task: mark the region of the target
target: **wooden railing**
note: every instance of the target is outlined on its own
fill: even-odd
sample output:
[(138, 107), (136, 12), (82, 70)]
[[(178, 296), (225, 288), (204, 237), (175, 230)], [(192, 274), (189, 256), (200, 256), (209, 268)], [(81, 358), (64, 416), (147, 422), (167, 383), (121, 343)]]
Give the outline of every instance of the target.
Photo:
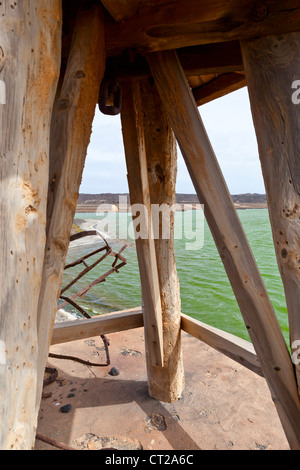
[[(138, 307), (102, 315), (88, 319), (82, 319), (55, 324), (51, 344), (53, 345), (96, 336), (138, 328), (143, 326), (143, 317), (142, 308)], [(262, 371), (253, 346), (250, 342), (199, 321), (182, 313), (181, 316), (181, 326), (182, 330), (205, 343), (214, 349), (220, 352), (259, 375), (263, 376)]]

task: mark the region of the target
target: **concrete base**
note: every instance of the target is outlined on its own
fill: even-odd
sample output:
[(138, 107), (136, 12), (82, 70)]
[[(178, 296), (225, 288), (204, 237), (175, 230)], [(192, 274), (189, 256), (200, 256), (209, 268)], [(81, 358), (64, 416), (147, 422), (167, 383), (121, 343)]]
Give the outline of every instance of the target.
[[(289, 447), (274, 406), (265, 380), (183, 332), (183, 347), (186, 385), (182, 398), (174, 404), (160, 402), (148, 396), (144, 348), (143, 328), (109, 335), (111, 365), (103, 367), (92, 367), (69, 360), (49, 358), (49, 366), (58, 369), (58, 377), (55, 382), (44, 387), (44, 393), (47, 398), (42, 399), (38, 423), (38, 432), (77, 449), (92, 450), (107, 447), (118, 449), (173, 450), (288, 450)], [(97, 337), (50, 347), (50, 352), (58, 354), (71, 355), (91, 362), (104, 363), (106, 358), (101, 338)], [(37, 440), (36, 450), (56, 450), (52, 446)], [(62, 413), (60, 408), (68, 404), (72, 405), (69, 413)], [(108, 373), (112, 367), (118, 368), (119, 375), (112, 376)]]

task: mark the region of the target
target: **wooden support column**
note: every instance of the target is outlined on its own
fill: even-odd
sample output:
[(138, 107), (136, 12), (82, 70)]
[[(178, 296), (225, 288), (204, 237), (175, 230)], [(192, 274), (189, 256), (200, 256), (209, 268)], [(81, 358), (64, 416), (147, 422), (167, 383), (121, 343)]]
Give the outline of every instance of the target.
[[(64, 268), (69, 242), (70, 233), (74, 217), (86, 154), (90, 138), (95, 109), (98, 98), (100, 84), (104, 74), (105, 66), (105, 52), (102, 11), (100, 6), (96, 5), (79, 10), (74, 30), (72, 43), (60, 93), (56, 100), (52, 118), (50, 150), (50, 169), (49, 180), (47, 238), (43, 270), (42, 286), (39, 299), (38, 335), (39, 345), (39, 378), (43, 375), (51, 339)], [(40, 401), (42, 383), (40, 380), (37, 392), (37, 407)]]
[(173, 402), (179, 399), (182, 394), (184, 383), (184, 375), (181, 342), (181, 306), (179, 282), (176, 269), (174, 245), (175, 191), (177, 172), (177, 155), (176, 140), (163, 106), (152, 78), (140, 81), (142, 111), (149, 186), (152, 209), (152, 216), (154, 227), (154, 237), (162, 311), (163, 335), (164, 367), (151, 369), (150, 394), (165, 402)]
[[(136, 220), (135, 228), (136, 244), (141, 280), (144, 318), (146, 351), (147, 365), (163, 367), (163, 349), (161, 303), (158, 273), (152, 226), (150, 192), (149, 187), (143, 128), (143, 120), (140, 91), (138, 82), (127, 81), (123, 87), (123, 100), (121, 117), (129, 186), (131, 207), (133, 212), (133, 219)], [(149, 375), (149, 382), (151, 385), (152, 379)], [(147, 374), (151, 374), (150, 367)]]
[(223, 262), (261, 366), (291, 448), (300, 449), (300, 408), (294, 371), (290, 356), (273, 309), (250, 248), (209, 140), (176, 52), (170, 51), (154, 53), (147, 57), (160, 95), (170, 119), (175, 134), (178, 141), (200, 201), (204, 206), (206, 218)]
[[(291, 350), (298, 363), (295, 364), (298, 382), (298, 392), (300, 384), (300, 372), (299, 359), (296, 352), (300, 345), (300, 137), (299, 133), (300, 115), (299, 93), (292, 86), (295, 80), (300, 80), (300, 32), (241, 42), (242, 49), (247, 78), (253, 118), (258, 142), (259, 152), (267, 196), (268, 206), (277, 260), (285, 291), (289, 321)], [(299, 89), (299, 83), (295, 85)], [(292, 99), (294, 93), (294, 104)]]
[(60, 0), (24, 0), (13, 3), (8, 1), (0, 3), (0, 81), (5, 84), (5, 104), (0, 103), (0, 195), (1, 199), (0, 212), (1, 247), (0, 274), (1, 295), (0, 314), (0, 450), (27, 450), (33, 447), (35, 440), (35, 428), (37, 420), (35, 393), (38, 378), (37, 373), (38, 350), (37, 329), (38, 300), (41, 283), (45, 245), (46, 209), (49, 161), (49, 139), (51, 115), (59, 73), (60, 61), (62, 11)]

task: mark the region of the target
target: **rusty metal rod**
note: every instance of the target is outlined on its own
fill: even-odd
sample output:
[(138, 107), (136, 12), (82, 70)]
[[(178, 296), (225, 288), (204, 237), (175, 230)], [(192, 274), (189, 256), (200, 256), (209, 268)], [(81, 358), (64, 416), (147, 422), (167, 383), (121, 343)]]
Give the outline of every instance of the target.
[(60, 299), (64, 300), (71, 305), (77, 309), (83, 316), (87, 318), (91, 318), (91, 316), (80, 306), (72, 299), (68, 298), (69, 297), (63, 296), (61, 294)]
[(108, 251), (99, 259), (90, 266), (82, 271), (78, 276), (74, 279), (66, 286), (61, 290), (61, 293), (63, 293), (67, 290), (73, 285), (82, 277), (95, 267), (101, 262), (110, 254), (111, 250), (110, 248), (110, 251)]
[(77, 450), (61, 442), (55, 440), (47, 436), (40, 433), (36, 433), (36, 439), (44, 442), (52, 446), (62, 450)]
[[(124, 250), (126, 248), (126, 244), (117, 254), (113, 252), (109, 254), (113, 256), (118, 256), (121, 261), (122, 259), (122, 263), (112, 268), (104, 274), (84, 288), (72, 296), (69, 300), (64, 302), (64, 303), (59, 305), (57, 309), (58, 310), (66, 306), (70, 300), (73, 301), (78, 297), (83, 297), (88, 291), (92, 287), (97, 284), (105, 281), (106, 277), (107, 277), (114, 272), (118, 272), (118, 270), (122, 267), (127, 264), (127, 259), (120, 255), (120, 252)], [(66, 289), (63, 291), (61, 291), (61, 295), (62, 294)]]
[(65, 270), (75, 266), (79, 264), (85, 262), (83, 261), (87, 259), (92, 256), (93, 256), (106, 249), (107, 249), (107, 246), (104, 246), (92, 252), (65, 266)]
[(110, 342), (108, 338), (104, 335), (100, 335), (101, 338), (104, 344), (105, 351), (106, 355), (106, 363), (104, 364), (94, 363), (87, 360), (84, 360), (75, 356), (63, 355), (61, 355), (53, 353), (49, 353), (49, 357), (59, 359), (72, 360), (89, 366), (100, 367), (110, 366), (110, 361), (109, 346)]

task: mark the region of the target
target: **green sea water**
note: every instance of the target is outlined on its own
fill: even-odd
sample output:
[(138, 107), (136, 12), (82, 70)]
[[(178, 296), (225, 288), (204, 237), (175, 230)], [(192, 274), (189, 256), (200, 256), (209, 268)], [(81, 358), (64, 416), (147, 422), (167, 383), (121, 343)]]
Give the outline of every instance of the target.
[[(175, 231), (175, 251), (177, 270), (180, 283), (182, 312), (201, 321), (248, 340), (249, 336), (219, 255), (206, 222), (201, 219), (200, 211), (187, 211), (183, 214), (176, 212)], [(106, 282), (93, 286), (83, 299), (76, 300), (90, 315), (94, 315), (141, 306), (141, 292), (139, 272), (134, 241), (130, 234), (131, 215), (125, 213), (109, 214), (116, 222), (118, 239), (106, 238), (116, 253), (126, 243), (127, 247), (122, 254), (127, 260), (127, 264), (120, 271), (109, 276)], [(250, 209), (237, 211), (253, 252), (285, 338), (288, 343), (288, 328), (287, 311), (283, 287), (276, 260), (268, 214), (267, 209)], [(65, 293), (71, 296), (111, 268), (113, 258), (108, 256), (104, 261)], [(84, 244), (75, 242), (70, 245), (67, 262), (71, 262), (103, 245), (102, 241), (87, 244), (87, 238)], [(81, 265), (64, 272), (63, 287), (85, 267)], [(91, 225), (99, 220), (99, 216), (90, 213), (76, 214), (76, 218), (91, 220)], [(90, 264), (98, 258), (93, 257), (87, 263)], [(72, 307), (67, 307), (67, 311), (76, 312)], [(188, 242), (192, 248), (187, 250)]]

